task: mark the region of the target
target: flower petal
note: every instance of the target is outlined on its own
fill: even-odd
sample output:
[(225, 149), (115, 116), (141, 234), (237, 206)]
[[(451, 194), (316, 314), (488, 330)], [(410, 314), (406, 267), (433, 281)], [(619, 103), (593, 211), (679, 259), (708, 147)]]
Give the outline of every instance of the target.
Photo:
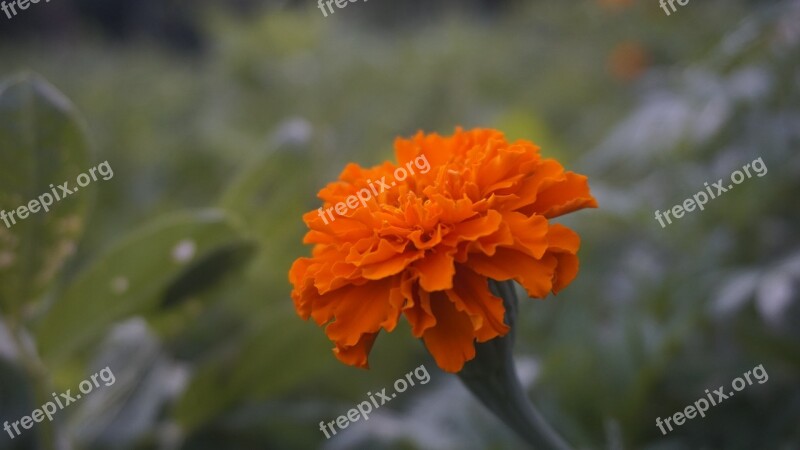
[(403, 299), (399, 289), (398, 280), (389, 278), (379, 281), (372, 281), (360, 286), (348, 286), (327, 295), (335, 295), (340, 291), (344, 292), (335, 299), (337, 304), (334, 312), (335, 320), (326, 327), (326, 335), (340, 346), (351, 346), (356, 344), (363, 334), (377, 332), (382, 326), (393, 329), (399, 316), (402, 305)]
[(520, 283), (526, 290), (530, 297), (539, 298), (545, 298), (552, 288), (552, 282), (557, 262), (556, 258), (551, 255), (547, 254), (540, 260), (534, 258), (516, 250), (505, 248), (498, 248), (494, 256), (488, 256), (480, 254), (470, 255), (468, 265), (478, 273), (498, 281), (513, 279)]
[(558, 249), (562, 251), (575, 254), (579, 250), (580, 244), (580, 238), (578, 234), (566, 226), (559, 224), (552, 224), (547, 231), (547, 238), (549, 249)]
[(362, 335), (362, 336), (354, 346), (336, 346), (333, 350), (334, 354), (339, 360), (345, 364), (361, 368), (368, 369), (368, 354), (369, 354), (377, 336), (377, 333), (370, 333)]
[(510, 329), (504, 322), (505, 316), (505, 309), (502, 299), (493, 295), (489, 289), (487, 278), (476, 273), (465, 266), (459, 264), (453, 289), (447, 291), (447, 295), (453, 302), (458, 310), (466, 312), (469, 316), (472, 322), (478, 342), (483, 342), (507, 334)]
[(517, 212), (511, 212), (503, 216), (504, 221), (508, 226), (515, 243), (515, 248), (537, 259), (541, 258), (548, 247), (548, 232), (549, 230), (547, 218), (539, 215), (533, 215), (529, 217)]
[(460, 371), (466, 361), (471, 360), (475, 355), (474, 341), (475, 337), (471, 321), (466, 313), (458, 311), (453, 303), (441, 292), (437, 292), (431, 295), (431, 308), (437, 320), (436, 325), (426, 330), (423, 335), (423, 341), (439, 367), (448, 372), (454, 373)]
[(419, 282), (421, 287), (426, 291), (431, 292), (449, 289), (453, 288), (453, 276), (455, 273), (455, 269), (453, 256), (454, 250), (448, 251), (445, 249), (434, 249), (433, 251), (429, 251), (424, 258), (415, 262), (413, 266), (419, 274)]
[(535, 203), (533, 205), (532, 209), (548, 218), (552, 218), (584, 208), (596, 208), (598, 205), (596, 200), (590, 194), (587, 177), (570, 172), (567, 172), (564, 179), (552, 185), (540, 192)]
[(550, 227), (547, 237), (550, 248), (549, 250), (558, 261), (553, 281), (552, 293), (557, 293), (563, 289), (577, 276), (579, 264), (576, 254), (580, 246), (580, 237), (572, 230), (560, 224), (555, 224)]
[(420, 338), (426, 330), (434, 326), (437, 322), (431, 307), (431, 294), (421, 289), (417, 289), (417, 300), (412, 303), (410, 302), (403, 308), (403, 312), (409, 322), (412, 326), (412, 333), (415, 337)]
[(362, 276), (367, 279), (374, 280), (378, 280), (395, 275), (401, 272), (414, 261), (424, 257), (425, 252), (421, 250), (410, 250), (383, 261), (368, 265), (362, 267)]
[(579, 261), (577, 255), (566, 253), (555, 253), (554, 256), (557, 260), (557, 266), (554, 274), (552, 291), (555, 295), (562, 290), (572, 282), (577, 275), (579, 267)]

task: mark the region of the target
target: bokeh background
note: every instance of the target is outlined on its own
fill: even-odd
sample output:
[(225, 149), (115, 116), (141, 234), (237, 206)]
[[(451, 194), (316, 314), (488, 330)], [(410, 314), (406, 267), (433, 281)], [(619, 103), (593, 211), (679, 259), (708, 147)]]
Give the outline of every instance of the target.
[[(38, 216), (0, 234), (0, 421), (17, 420), (37, 407), (42, 388), (61, 393), (107, 365), (117, 381), (58, 414), (52, 428), (40, 424), (13, 440), (0, 433), (0, 449), (68, 448), (85, 449), (516, 449), (524, 445), (470, 396), (454, 376), (441, 372), (405, 326), (377, 340), (367, 372), (338, 364), (321, 329), (296, 317), (289, 295), (288, 266), (305, 254), (301, 213), (319, 207), (315, 194), (350, 161), (371, 166), (392, 158), (392, 139), (422, 130), (449, 133), (458, 125), (496, 127), (512, 138), (531, 139), (568, 168), (587, 175), (601, 206), (560, 220), (582, 234), (581, 271), (576, 281), (557, 298), (521, 303), (516, 360), (529, 395), (555, 427), (577, 448), (641, 449), (800, 449), (800, 69), (800, 1), (692, 1), (668, 17), (654, 0), (355, 2), (325, 18), (312, 2), (246, 0), (219, 2), (55, 0), (35, 4), (12, 19), (0, 16), (0, 202), (8, 210), (106, 160), (115, 174), (56, 206), (61, 212)], [(413, 389), (328, 441), (317, 425), (335, 418), (422, 363), (431, 372), (431, 383)], [(652, 217), (760, 156), (769, 169), (664, 229)], [(761, 363), (770, 376), (664, 436), (654, 424)], [(19, 144), (23, 132), (48, 138)]]

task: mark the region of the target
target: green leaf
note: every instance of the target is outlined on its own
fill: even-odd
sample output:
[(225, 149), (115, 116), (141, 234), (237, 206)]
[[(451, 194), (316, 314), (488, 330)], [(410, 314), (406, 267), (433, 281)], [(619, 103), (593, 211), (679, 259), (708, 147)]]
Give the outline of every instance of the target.
[[(258, 289), (280, 299), (277, 303), (287, 301), (289, 292), (287, 278), (292, 262), (300, 255), (305, 255), (311, 250), (301, 242), (307, 229), (302, 219), (303, 213), (322, 205), (315, 195), (322, 181), (316, 168), (325, 159), (318, 155), (318, 149), (310, 142), (302, 140), (271, 143), (269, 150), (247, 162), (222, 195), (219, 202), (219, 206), (243, 221), (259, 241), (260, 250), (253, 262), (254, 269), (259, 275), (255, 282)], [(262, 302), (259, 297), (254, 296), (243, 300), (257, 309)]]
[(199, 212), (182, 213), (163, 219), (127, 237), (98, 259), (71, 284), (36, 328), (36, 334), (43, 359), (49, 363), (56, 363), (73, 351), (99, 337), (116, 321), (135, 314), (143, 314), (158, 308), (167, 300), (175, 301), (185, 294), (195, 292), (184, 284), (186, 279), (193, 279), (192, 273), (201, 273), (208, 278), (216, 278), (218, 274), (209, 270), (224, 271), (228, 269), (214, 263), (219, 255), (228, 255), (230, 249), (240, 248), (246, 243), (224, 213), (218, 210), (207, 210)]
[(245, 241), (236, 241), (219, 247), (211, 251), (207, 256), (200, 260), (171, 283), (165, 292), (161, 303), (164, 308), (169, 308), (175, 306), (184, 300), (194, 295), (220, 283), (229, 274), (236, 271), (246, 265), (255, 254), (256, 246), (253, 242)]
[[(13, 315), (27, 302), (38, 299), (58, 274), (64, 262), (74, 251), (85, 224), (85, 217), (91, 196), (89, 192), (76, 192), (56, 202), (53, 190), (60, 194), (59, 185), (68, 182), (71, 188), (76, 187), (76, 177), (89, 168), (89, 149), (80, 119), (71, 103), (53, 87), (37, 75), (23, 75), (0, 84), (0, 214), (6, 213), (5, 217), (0, 216), (0, 311)], [(53, 199), (48, 212), (41, 208), (21, 219), (17, 210), (40, 198), (47, 203), (47, 195)]]

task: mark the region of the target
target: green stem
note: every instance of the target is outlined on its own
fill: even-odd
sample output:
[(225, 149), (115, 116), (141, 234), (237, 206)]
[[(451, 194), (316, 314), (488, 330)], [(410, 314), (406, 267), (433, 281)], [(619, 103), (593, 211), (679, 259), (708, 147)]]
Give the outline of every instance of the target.
[[(13, 318), (9, 318), (8, 322), (9, 326), (9, 333), (17, 349), (20, 361), (27, 374), (32, 381), (35, 401), (35, 405), (42, 405), (50, 400), (51, 385), (47, 370), (38, 355), (35, 348), (30, 348), (22, 338), (20, 334), (24, 332), (24, 328)], [(57, 449), (56, 445), (55, 430), (53, 425), (50, 421), (44, 420), (35, 426), (39, 440), (40, 448), (53, 450)]]
[(467, 388), (489, 409), (520, 436), (526, 442), (536, 449), (552, 449), (563, 450), (571, 448), (546, 421), (529, 400), (518, 379), (512, 353), (514, 338), (515, 322), (518, 302), (515, 289), (512, 281), (498, 282), (490, 279), (490, 287), (494, 294), (502, 298), (506, 309), (506, 320), (511, 329), (507, 336), (476, 345), (476, 357), (467, 363), (458, 375)]

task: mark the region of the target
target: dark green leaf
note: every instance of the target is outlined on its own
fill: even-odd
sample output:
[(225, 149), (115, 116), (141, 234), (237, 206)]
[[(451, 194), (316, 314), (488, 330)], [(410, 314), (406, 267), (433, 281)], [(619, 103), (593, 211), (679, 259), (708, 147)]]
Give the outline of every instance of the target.
[[(175, 283), (194, 273), (203, 273), (211, 279), (217, 274), (210, 272), (209, 261), (216, 261), (211, 255), (220, 255), (221, 249), (241, 248), (244, 243), (238, 232), (223, 213), (217, 209), (198, 212), (178, 214), (155, 223), (127, 237), (98, 259), (71, 284), (36, 328), (36, 333), (43, 358), (49, 362), (54, 362), (98, 337), (114, 322), (134, 314), (143, 314), (158, 307), (160, 301), (191, 291), (185, 284)], [(214, 264), (212, 267), (225, 272), (225, 267)]]

